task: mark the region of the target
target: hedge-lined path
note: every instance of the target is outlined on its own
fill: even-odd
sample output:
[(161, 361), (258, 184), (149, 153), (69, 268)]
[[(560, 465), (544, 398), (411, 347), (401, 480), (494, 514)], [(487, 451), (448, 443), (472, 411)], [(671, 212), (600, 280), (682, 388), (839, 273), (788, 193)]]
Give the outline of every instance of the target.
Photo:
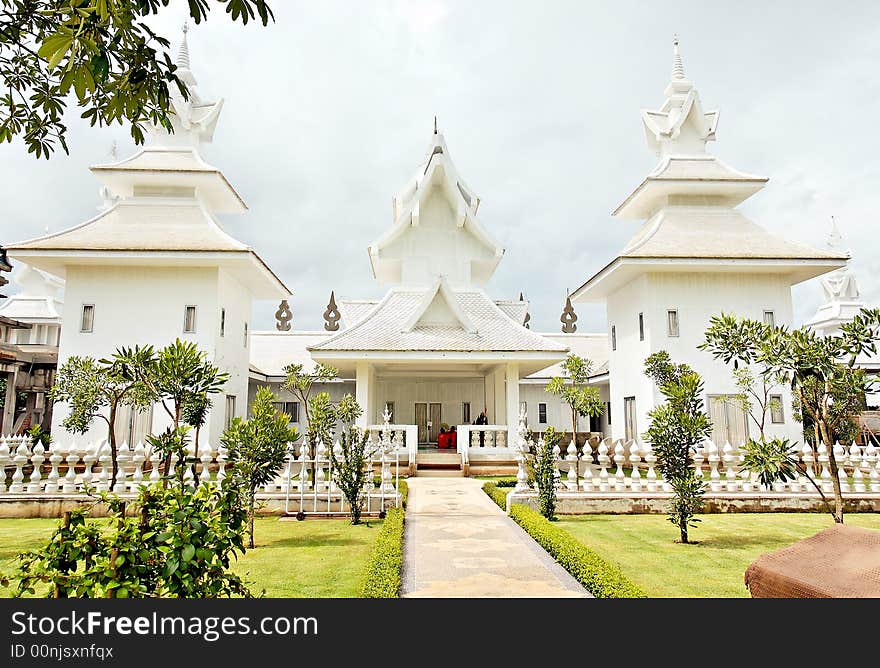
[(590, 597), (581, 585), (549, 556), (540, 546), (498, 508), (481, 489), (481, 480), (441, 477), (417, 477), (408, 479), (409, 490), (405, 528), (402, 597), (505, 597)]

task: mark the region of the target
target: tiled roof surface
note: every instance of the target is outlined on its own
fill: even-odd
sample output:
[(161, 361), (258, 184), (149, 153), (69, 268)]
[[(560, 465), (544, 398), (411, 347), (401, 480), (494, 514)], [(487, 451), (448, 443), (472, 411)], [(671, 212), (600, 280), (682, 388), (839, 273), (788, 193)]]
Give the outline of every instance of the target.
[(621, 253), (621, 257), (682, 258), (786, 259), (846, 259), (840, 252), (820, 250), (776, 236), (745, 217), (738, 210), (709, 207), (692, 208), (684, 207), (665, 209), (649, 220), (630, 241)]
[(417, 325), (409, 331), (403, 331), (407, 322), (421, 305), (426, 289), (395, 288), (391, 290), (370, 314), (351, 327), (312, 347), (316, 351), (517, 351), (563, 352), (566, 346), (532, 332), (513, 320), (483, 292), (478, 290), (464, 290), (453, 292), (459, 307), (474, 325), (476, 332), (472, 333), (457, 325)]
[(139, 206), (118, 204), (100, 215), (84, 223), (60, 232), (6, 246), (11, 250), (158, 250), (181, 251), (247, 251), (248, 247), (225, 233), (207, 212), (195, 204)]

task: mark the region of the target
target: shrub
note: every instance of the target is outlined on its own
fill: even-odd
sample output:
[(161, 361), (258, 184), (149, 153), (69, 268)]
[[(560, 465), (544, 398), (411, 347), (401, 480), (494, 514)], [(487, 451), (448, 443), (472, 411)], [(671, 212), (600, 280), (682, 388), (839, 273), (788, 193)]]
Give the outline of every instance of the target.
[(549, 520), (554, 517), (557, 498), (556, 493), (557, 476), (555, 447), (559, 444), (562, 434), (552, 427), (548, 427), (543, 436), (535, 447), (535, 455), (533, 463), (534, 471), (534, 477), (538, 487), (539, 497), (539, 509), (541, 514)]
[(493, 481), (497, 487), (511, 488), (516, 486), (517, 482), (516, 477), (506, 477), (508, 478), (503, 478)]
[(502, 488), (496, 482), (488, 482), (483, 484), (482, 489), (502, 510), (506, 512), (506, 500), (508, 492), (507, 490)]
[(593, 595), (598, 598), (643, 598), (647, 596), (643, 590), (629, 580), (617, 566), (607, 561), (561, 528), (553, 524), (540, 514), (527, 506), (520, 504), (512, 504), (510, 516), (530, 535), (561, 565)]
[(398, 598), (400, 589), (403, 554), (404, 508), (392, 508), (388, 510), (372, 553), (366, 568), (364, 583), (361, 592), (362, 598)]

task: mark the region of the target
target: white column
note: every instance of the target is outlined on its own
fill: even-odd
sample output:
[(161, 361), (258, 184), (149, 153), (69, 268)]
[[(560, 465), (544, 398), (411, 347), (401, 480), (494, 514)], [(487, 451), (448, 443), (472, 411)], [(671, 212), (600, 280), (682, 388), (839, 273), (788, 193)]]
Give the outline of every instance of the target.
[(503, 424), (507, 417), (506, 406), (506, 390), (505, 386), (506, 374), (506, 367), (503, 365), (496, 369), (493, 375), (493, 379), (495, 387), (495, 399), (494, 414), (490, 420), (490, 424)]
[(507, 442), (509, 448), (512, 444), (516, 443), (519, 417), (520, 392), (519, 383), (519, 362), (508, 362), (505, 371), (506, 395), (506, 424), (508, 428), (508, 433)]
[(366, 428), (370, 422), (372, 416), (370, 412), (372, 399), (371, 384), (371, 370), (368, 361), (358, 361), (356, 365), (356, 394), (355, 398), (363, 411), (360, 417), (356, 420), (356, 424), (361, 427)]

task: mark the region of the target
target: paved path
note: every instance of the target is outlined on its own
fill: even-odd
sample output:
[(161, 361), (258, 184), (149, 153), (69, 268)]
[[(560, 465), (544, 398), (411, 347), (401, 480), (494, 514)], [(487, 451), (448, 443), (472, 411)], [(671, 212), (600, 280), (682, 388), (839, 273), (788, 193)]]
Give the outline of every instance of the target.
[(496, 597), (589, 597), (588, 593), (532, 539), (496, 506), (481, 489), (482, 481), (468, 478), (417, 477), (408, 479), (409, 491), (405, 529), (402, 595), (406, 597), (469, 598)]

